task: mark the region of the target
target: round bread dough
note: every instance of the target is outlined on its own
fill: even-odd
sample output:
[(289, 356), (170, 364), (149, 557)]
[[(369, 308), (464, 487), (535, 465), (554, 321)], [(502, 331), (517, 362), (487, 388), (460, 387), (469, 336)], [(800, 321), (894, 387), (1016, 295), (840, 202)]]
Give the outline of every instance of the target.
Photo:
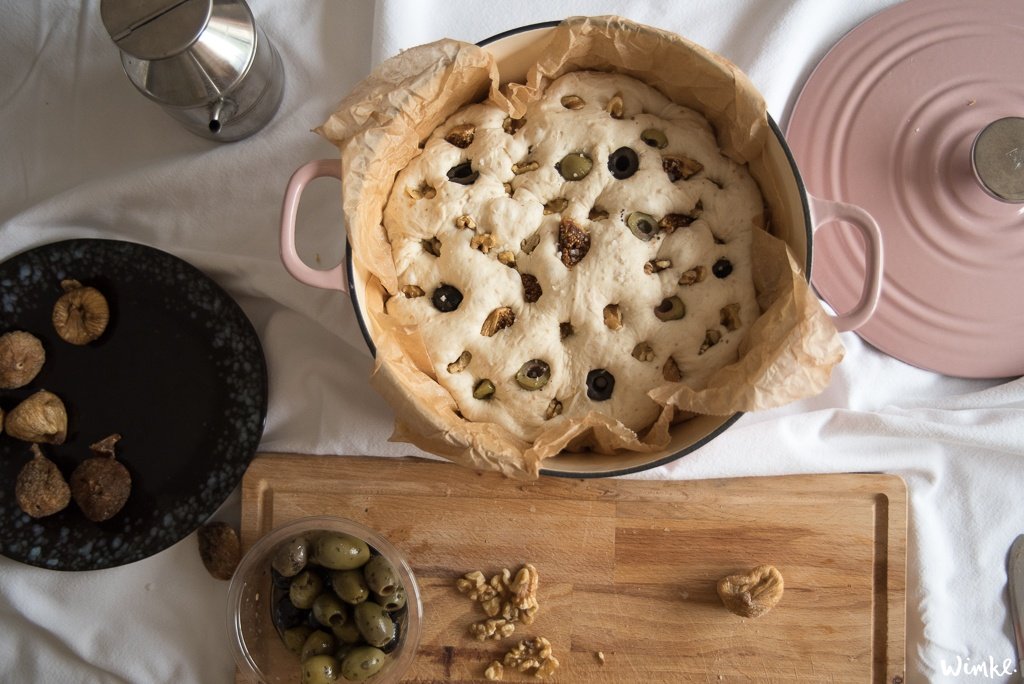
[[(675, 381), (700, 389), (714, 372), (737, 359), (738, 346), (759, 313), (751, 272), (751, 230), (765, 225), (763, 197), (745, 167), (724, 157), (704, 116), (674, 103), (653, 88), (625, 75), (576, 71), (553, 81), (517, 122), (491, 104), (472, 104), (458, 111), (432, 133), (417, 156), (398, 175), (384, 213), (384, 225), (391, 243), (401, 290), (387, 301), (387, 313), (421, 332), (438, 382), (452, 394), (466, 420), (497, 423), (528, 442), (557, 422), (599, 411), (638, 432), (651, 425), (662, 409), (647, 395), (652, 388)], [(548, 364), (549, 380), (539, 389), (524, 389), (516, 379), (522, 365), (535, 359)], [(593, 160), (590, 172), (579, 180), (568, 180), (559, 172), (563, 158), (580, 152)], [(615, 379), (609, 398), (588, 390), (588, 378), (603, 369)], [(664, 321), (655, 311), (671, 298), (677, 296), (686, 309), (683, 317)], [(633, 212), (647, 214), (658, 227), (653, 237), (629, 226), (644, 226)], [(495, 388), (488, 398), (474, 398), (474, 389), (486, 378)], [(634, 173), (628, 149), (638, 162)]]

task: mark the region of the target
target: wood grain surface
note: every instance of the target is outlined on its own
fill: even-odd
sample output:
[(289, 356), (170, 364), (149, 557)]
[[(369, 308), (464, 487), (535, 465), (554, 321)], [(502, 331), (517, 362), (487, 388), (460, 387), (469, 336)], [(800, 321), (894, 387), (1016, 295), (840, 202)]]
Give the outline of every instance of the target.
[[(265, 454), (255, 458), (243, 480), (242, 541), (245, 548), (274, 527), (306, 515), (338, 515), (375, 527), (405, 554), (418, 578), (426, 620), (418, 658), (404, 682), (482, 682), (484, 667), (523, 637), (546, 636), (561, 664), (553, 682), (902, 682), (905, 660), (906, 487), (899, 477), (880, 474), (841, 474), (690, 481), (546, 478), (526, 483), (445, 463), (422, 460)], [(480, 607), (455, 590), (455, 579), (474, 569), (489, 575), (527, 562), (538, 568), (540, 610), (533, 626), (520, 625), (514, 636), (501, 642), (477, 642), (468, 635), (469, 624), (484, 617)], [(774, 564), (785, 578), (785, 593), (778, 607), (758, 619), (744, 619), (725, 611), (714, 589), (718, 578), (765, 563)], [(506, 672), (505, 681), (537, 681), (523, 675)]]

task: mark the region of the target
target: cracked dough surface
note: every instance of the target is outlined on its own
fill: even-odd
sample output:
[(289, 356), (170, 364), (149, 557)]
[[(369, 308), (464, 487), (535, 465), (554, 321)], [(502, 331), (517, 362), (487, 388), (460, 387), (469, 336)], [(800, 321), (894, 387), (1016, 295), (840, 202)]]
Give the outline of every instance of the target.
[[(498, 423), (529, 442), (555, 422), (597, 410), (640, 432), (657, 418), (661, 408), (646, 395), (649, 390), (666, 382), (666, 364), (671, 357), (686, 384), (700, 388), (716, 370), (735, 360), (739, 343), (759, 314), (751, 274), (751, 229), (764, 225), (763, 199), (748, 171), (721, 154), (709, 123), (699, 113), (675, 104), (649, 86), (624, 75), (577, 71), (556, 79), (528, 109), (519, 128), (510, 134), (505, 113), (486, 103), (470, 105), (455, 113), (428, 138), (421, 154), (399, 173), (384, 213), (384, 225), (392, 245), (401, 291), (387, 301), (387, 313), (421, 331), (438, 381), (453, 395), (465, 419)], [(649, 214), (655, 222), (672, 213), (692, 218), (692, 224), (672, 231), (660, 230), (649, 241), (638, 238), (626, 223), (633, 212)], [(562, 221), (570, 221), (589, 232), (590, 248), (571, 269), (562, 262), (559, 235)], [(521, 365), (536, 358), (548, 363), (551, 379), (540, 390), (524, 390), (515, 379)], [(593, 160), (592, 170), (580, 180), (564, 180), (557, 165), (566, 154), (583, 152)], [(626, 146), (638, 156), (638, 168), (629, 178), (615, 179), (609, 168), (609, 155)], [(616, 380), (610, 397), (599, 402), (588, 397), (587, 376), (594, 369), (605, 369)], [(695, 160), (704, 168), (688, 178), (673, 181), (662, 163), (665, 156)], [(433, 304), (433, 295), (441, 284), (456, 288), (464, 297), (455, 311), (442, 312)], [(511, 307), (515, 323), (487, 337), (481, 331), (489, 314), (500, 307)], [(682, 319), (663, 321), (654, 312), (664, 299), (678, 296), (686, 308)], [(448, 171), (468, 161), (478, 177), (468, 185), (449, 180)], [(543, 293), (535, 302), (526, 301), (522, 273), (534, 276)], [(473, 129), (472, 141), (464, 147), (445, 140), (456, 126)], [(665, 133), (665, 148), (643, 142), (640, 134), (651, 128)], [(484, 378), (496, 387), (489, 399), (474, 398), (473, 389)], [(607, 306), (617, 306), (622, 325), (615, 330), (604, 322)], [(703, 266), (704, 279), (692, 284), (680, 284), (683, 273)], [(622, 118), (611, 117), (607, 106), (618, 94), (622, 101)], [(468, 351), (472, 358), (462, 371), (449, 372), (448, 367)], [(655, 259), (672, 262), (663, 271), (647, 272), (644, 265)], [(565, 95), (583, 99), (583, 106), (572, 110), (561, 103)], [(515, 175), (512, 165), (536, 162), (538, 168)], [(458, 227), (458, 218), (471, 217), (474, 228)], [(561, 404), (561, 415), (550, 418), (554, 399)], [(654, 353), (639, 354), (644, 344)]]

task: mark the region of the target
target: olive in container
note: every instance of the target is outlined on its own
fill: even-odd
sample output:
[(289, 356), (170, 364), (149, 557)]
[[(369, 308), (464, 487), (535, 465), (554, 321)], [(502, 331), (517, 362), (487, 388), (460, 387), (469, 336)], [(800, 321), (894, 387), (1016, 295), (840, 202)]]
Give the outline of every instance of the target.
[(280, 526), (256, 541), (243, 557), (231, 581), (228, 593), (228, 613), (230, 641), (236, 663), (245, 680), (262, 684), (294, 684), (361, 681), (376, 684), (399, 681), (415, 657), (422, 630), (422, 603), (414, 575), (404, 556), (379, 533), (356, 522), (338, 517), (318, 516), (299, 519)]

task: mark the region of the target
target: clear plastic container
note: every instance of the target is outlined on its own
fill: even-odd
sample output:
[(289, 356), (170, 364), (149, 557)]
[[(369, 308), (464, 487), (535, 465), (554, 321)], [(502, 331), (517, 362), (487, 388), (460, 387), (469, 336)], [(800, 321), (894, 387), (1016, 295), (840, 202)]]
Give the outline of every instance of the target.
[[(229, 585), (228, 600), (228, 625), (234, 657), (240, 672), (249, 681), (264, 684), (298, 684), (301, 680), (301, 664), (298, 657), (286, 648), (273, 623), (271, 606), (273, 590), (271, 571), (271, 562), (275, 549), (281, 544), (300, 534), (312, 534), (318, 532), (339, 532), (359, 538), (389, 560), (398, 573), (407, 595), (406, 607), (399, 623), (399, 639), (397, 647), (389, 654), (389, 661), (381, 671), (366, 681), (376, 684), (397, 682), (413, 661), (420, 641), (422, 626), (422, 605), (419, 590), (411, 568), (400, 552), (380, 534), (356, 522), (338, 517), (320, 516), (299, 519), (277, 528), (258, 540), (242, 559)], [(338, 682), (347, 681), (339, 676)]]

